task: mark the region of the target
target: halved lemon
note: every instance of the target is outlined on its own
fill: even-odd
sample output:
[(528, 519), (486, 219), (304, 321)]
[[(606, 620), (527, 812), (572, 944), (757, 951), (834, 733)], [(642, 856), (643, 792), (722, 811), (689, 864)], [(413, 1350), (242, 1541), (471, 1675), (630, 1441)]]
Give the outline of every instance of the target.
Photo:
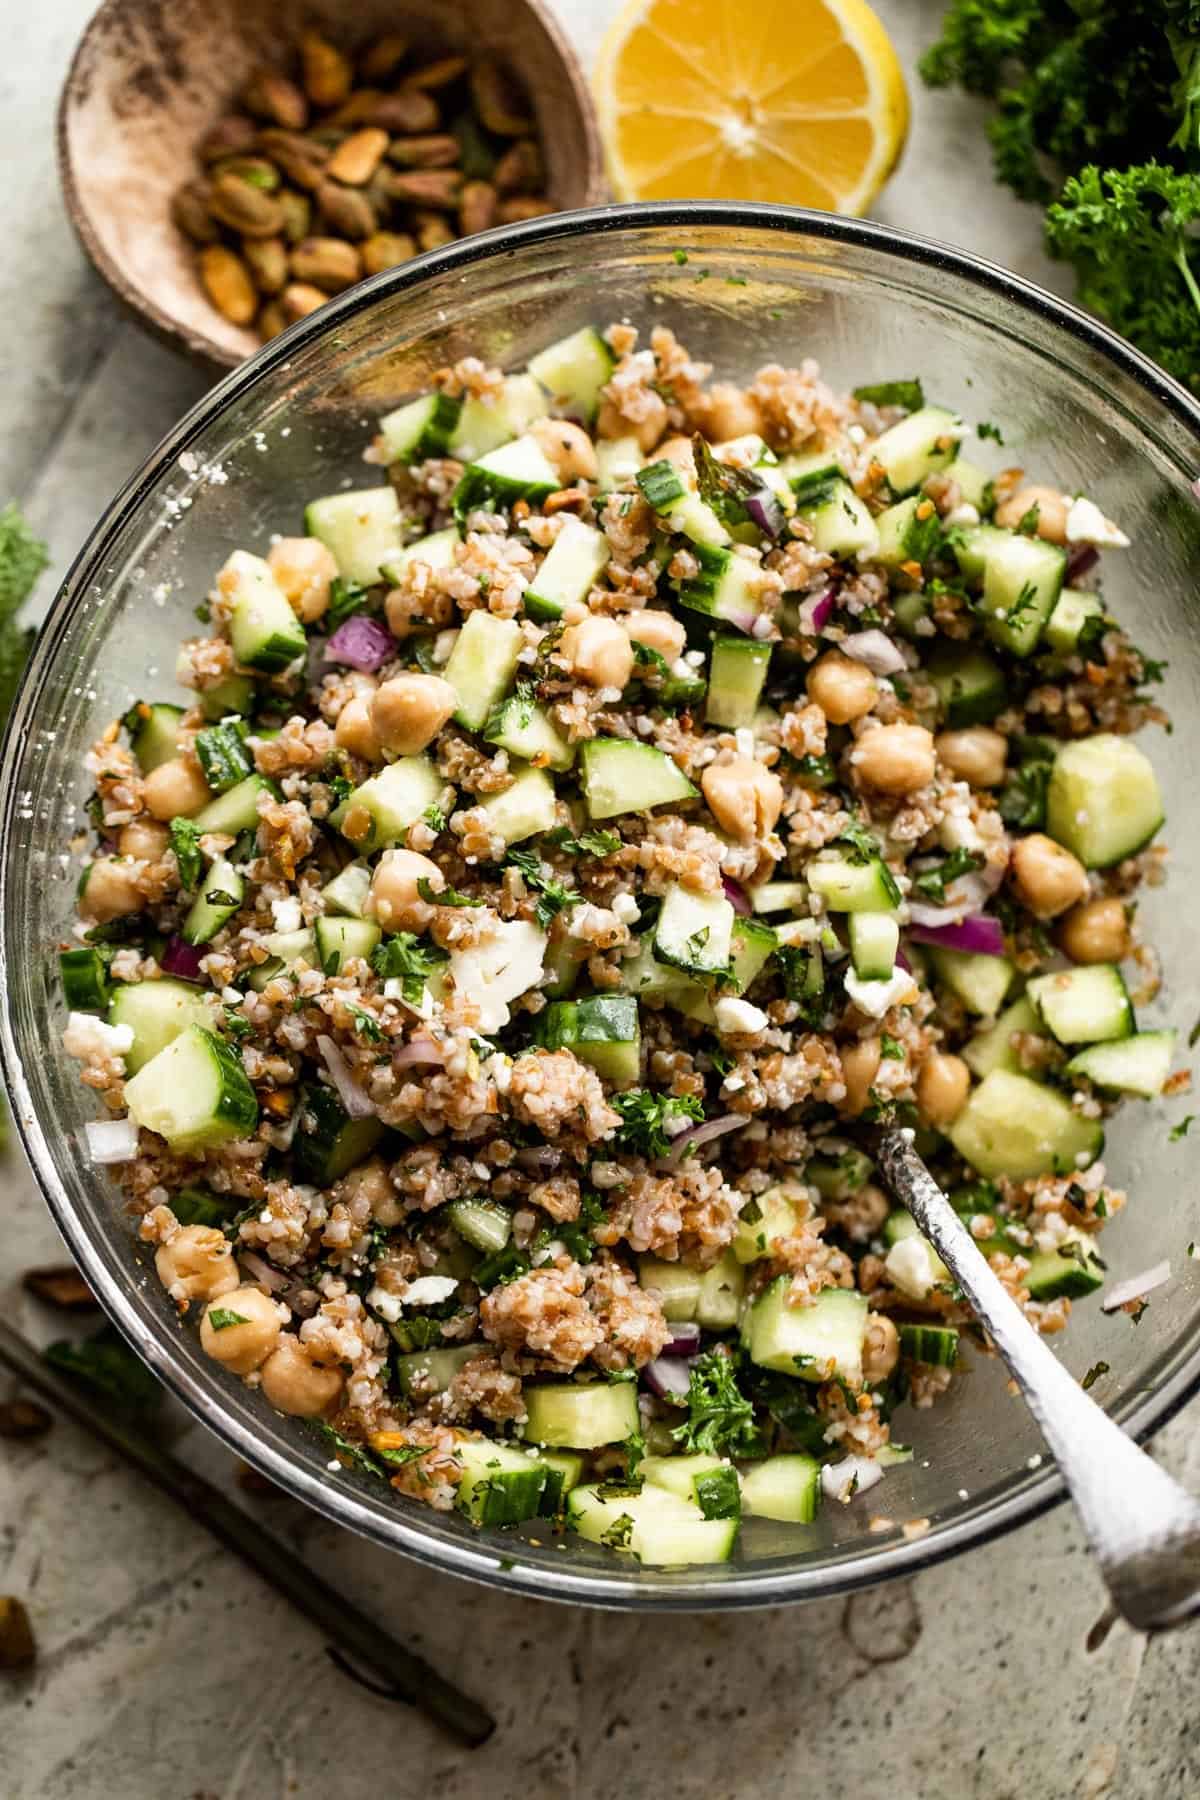
[(629, 0), (602, 43), (594, 85), (612, 184), (618, 199), (716, 198), (779, 202), (856, 215), (866, 210), (894, 167), (904, 144), (909, 114), (907, 90), (896, 52), (880, 21), (862, 0)]

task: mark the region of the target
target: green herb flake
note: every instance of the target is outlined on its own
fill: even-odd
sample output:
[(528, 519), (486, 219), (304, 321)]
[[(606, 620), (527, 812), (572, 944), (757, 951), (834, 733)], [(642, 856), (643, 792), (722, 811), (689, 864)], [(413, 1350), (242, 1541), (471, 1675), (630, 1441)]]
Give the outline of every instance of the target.
[(675, 1428), (672, 1434), (688, 1453), (727, 1454), (732, 1457), (752, 1457), (763, 1453), (763, 1437), (756, 1423), (753, 1404), (739, 1389), (734, 1358), (721, 1346), (700, 1354), (691, 1362), (689, 1388), (686, 1400), (689, 1416), (685, 1423)]
[(1190, 1127), (1197, 1115), (1188, 1114), (1172, 1128), (1169, 1134), (1170, 1142), (1176, 1142), (1187, 1137)]
[(617, 831), (599, 828), (586, 831), (577, 836), (573, 834), (569, 827), (556, 827), (544, 835), (544, 842), (562, 850), (569, 857), (586, 856), (601, 858), (614, 854), (622, 848), (622, 839)]
[(212, 1307), (205, 1316), (212, 1330), (219, 1332), (234, 1326), (247, 1324), (251, 1322), (247, 1317), (227, 1308)]
[(686, 266), (689, 260), (687, 252), (680, 248), (677, 248), (672, 251), (672, 256), (675, 263), (680, 266)]
[(432, 943), (426, 942), (409, 932), (400, 932), (384, 938), (374, 949), (370, 959), (373, 970), (383, 980), (406, 977), (419, 977), (423, 983), (437, 968), (448, 960), (448, 953)]
[(1003, 447), (1005, 440), (1003, 434), (999, 426), (989, 421), (980, 421), (976, 426), (976, 436), (981, 440), (989, 439)]
[(203, 870), (203, 856), (199, 846), (200, 833), (193, 820), (181, 816), (171, 819), (168, 828), (170, 847), (176, 858), (182, 888), (186, 891), (195, 888), (199, 881)]
[(437, 906), (460, 907), (475, 907), (484, 904), (483, 899), (462, 893), (448, 885), (439, 890), (434, 888), (428, 878), (421, 876), (416, 884), (420, 897), (428, 903)]
[(354, 1004), (348, 1004), (347, 1009), (353, 1020), (356, 1033), (361, 1034), (368, 1042), (383, 1043), (385, 1034), (377, 1018), (370, 1012)]
[(900, 1042), (885, 1031), (881, 1036), (881, 1058), (886, 1059), (904, 1061), (906, 1052)]
[(447, 829), (447, 820), (445, 812), (435, 804), (431, 804), (422, 815), (422, 820), (428, 828), (440, 834)]
[(516, 849), (508, 853), (507, 865), (517, 868), (528, 886), (539, 895), (534, 911), (537, 923), (543, 930), (547, 930), (552, 921), (560, 912), (576, 904), (581, 898), (577, 890), (558, 880), (547, 866), (543, 864), (535, 851)]
[(1088, 1391), (1102, 1376), (1110, 1372), (1110, 1366), (1108, 1362), (1101, 1360), (1091, 1366), (1082, 1378), (1081, 1385), (1084, 1391)]
[(701, 1123), (705, 1116), (701, 1099), (695, 1095), (676, 1096), (655, 1094), (648, 1089), (640, 1088), (614, 1094), (610, 1102), (620, 1114), (622, 1122), (616, 1137), (622, 1149), (655, 1160), (668, 1154), (678, 1133), (668, 1130), (669, 1122)]
[(347, 581), (341, 577), (335, 577), (331, 585), (329, 605), (323, 623), (326, 630), (331, 633), (348, 619), (364, 610), (369, 602), (369, 589), (359, 584)]
[(618, 1549), (628, 1549), (635, 1522), (630, 1514), (623, 1513), (601, 1534), (600, 1541), (610, 1547)]
[(952, 851), (934, 868), (922, 872), (913, 877), (912, 885), (914, 890), (935, 905), (945, 904), (947, 884), (982, 867), (986, 859), (982, 854), (959, 847)]
[(923, 407), (924, 401), (923, 386), (918, 378), (887, 381), (858, 387), (853, 390), (853, 396), (856, 400), (882, 407), (897, 407), (911, 413)]

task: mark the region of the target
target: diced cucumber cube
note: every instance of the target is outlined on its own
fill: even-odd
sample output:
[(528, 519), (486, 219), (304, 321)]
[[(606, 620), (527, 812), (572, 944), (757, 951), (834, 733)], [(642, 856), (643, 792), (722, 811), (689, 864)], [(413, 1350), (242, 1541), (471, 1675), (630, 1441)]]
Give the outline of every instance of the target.
[(239, 549), (229, 556), (218, 578), (218, 586), (231, 608), (229, 618), (230, 639), (236, 660), (244, 666), (271, 672), (279, 672), (305, 654), (307, 643), (304, 628), (276, 580), (266, 560)]
[(1047, 789), (1046, 831), (1089, 868), (1108, 868), (1139, 852), (1154, 838), (1165, 817), (1157, 776), (1149, 759), (1127, 736), (1100, 734), (1067, 742), (1057, 750)]
[(649, 1255), (639, 1257), (639, 1280), (641, 1287), (658, 1292), (664, 1315), (668, 1321), (690, 1321), (696, 1319), (702, 1281), (701, 1272), (678, 1262), (667, 1262)]
[(265, 947), (270, 953), (267, 960), (253, 967), (248, 977), (248, 984), (251, 989), (261, 992), (269, 982), (295, 962), (303, 960), (310, 967), (318, 967), (314, 933), (310, 928), (293, 932), (273, 934), (265, 940)]
[(1098, 595), (1087, 591), (1063, 589), (1045, 626), (1044, 641), (1050, 649), (1061, 655), (1068, 656), (1098, 643), (1106, 627), (1106, 616), (1103, 603)]
[(601, 531), (572, 516), (568, 516), (525, 595), (526, 610), (537, 620), (544, 622), (560, 617), (564, 606), (585, 601), (590, 590), (610, 560), (611, 550), (607, 539)]
[(1119, 1041), (1097, 1044), (1075, 1055), (1066, 1066), (1066, 1075), (1085, 1077), (1101, 1089), (1110, 1092), (1125, 1093), (1149, 1099), (1160, 1095), (1169, 1074), (1177, 1035), (1174, 1029), (1134, 1034)]
[(663, 901), (654, 936), (654, 953), (657, 959), (699, 977), (710, 977), (726, 971), (730, 967), (732, 934), (736, 915), (731, 902), (722, 894), (698, 894), (675, 881), (668, 889)]
[(889, 913), (859, 911), (848, 914), (848, 932), (854, 971), (860, 980), (888, 980), (892, 975), (899, 944), (899, 927), (894, 916)]
[(785, 911), (802, 911), (806, 906), (809, 891), (806, 881), (774, 880), (758, 884), (746, 889), (754, 914), (772, 914)]
[(772, 645), (751, 638), (717, 635), (712, 642), (706, 709), (708, 723), (735, 729), (753, 726), (769, 667)]
[(846, 480), (845, 470), (827, 453), (786, 456), (779, 464), (780, 471), (789, 484), (799, 508), (826, 498), (835, 484)]
[(394, 561), (403, 548), (403, 525), (397, 493), (391, 485), (334, 494), (309, 503), (305, 515), (307, 533), (323, 542), (334, 556), (341, 577), (348, 582), (370, 586), (381, 579), (383, 565)]
[(957, 1328), (921, 1323), (907, 1323), (900, 1326), (899, 1330), (901, 1350), (906, 1357), (915, 1362), (938, 1367), (953, 1367), (958, 1358), (959, 1334)]
[(468, 615), (442, 672), (444, 678), (457, 691), (459, 702), (454, 718), (468, 730), (480, 730), (512, 682), (523, 640), (520, 626), (514, 619), (505, 619), (486, 611), (478, 610)]
[(369, 1156), (383, 1135), (385, 1127), (379, 1117), (350, 1118), (334, 1092), (327, 1087), (313, 1086), (304, 1094), (296, 1135), (293, 1141), (293, 1154), (298, 1178), (323, 1187), (338, 1179)]
[(969, 1012), (993, 1019), (997, 1014), (1010, 988), (1016, 967), (1006, 958), (952, 950), (928, 945), (927, 950), (936, 977), (960, 999)]
[(506, 750), (513, 756), (561, 772), (573, 767), (577, 748), (559, 733), (544, 707), (523, 697), (513, 695), (502, 701), (491, 714), (484, 732), (485, 740)]
[(347, 865), (321, 889), (326, 911), (357, 919), (365, 917), (365, 905), (371, 890), (372, 872), (367, 862), (355, 861)]
[(815, 1519), (821, 1496), (820, 1463), (813, 1457), (798, 1453), (785, 1453), (770, 1458), (746, 1471), (742, 1479), (742, 1499), (744, 1511), (748, 1514), (793, 1524), (808, 1524)]
[(960, 643), (939, 644), (930, 659), (927, 671), (929, 679), (938, 694), (945, 723), (949, 729), (955, 730), (990, 721), (1008, 704), (1007, 686), (1003, 672), (993, 658), (983, 651)]
[(929, 475), (948, 467), (957, 455), (960, 441), (965, 431), (962, 420), (953, 412), (933, 405), (921, 408), (884, 432), (871, 447), (872, 458), (882, 465), (893, 493), (901, 497), (919, 488)]
[(832, 849), (820, 852), (808, 865), (806, 873), (809, 889), (823, 897), (829, 911), (851, 913), (860, 911), (887, 912), (901, 905), (901, 894), (886, 864), (879, 857), (857, 862), (848, 854)]
[(1027, 990), (1028, 996), (1059, 1043), (1070, 1045), (1095, 1043), (1128, 1037), (1134, 1030), (1133, 1008), (1119, 968), (1112, 964), (1093, 964), (1086, 966), (1056, 971), (1030, 980)]
[(795, 1235), (797, 1230), (797, 1216), (793, 1198), (786, 1186), (779, 1185), (750, 1200), (742, 1209), (732, 1243), (733, 1254), (740, 1264), (749, 1264), (772, 1254), (775, 1242)]
[(994, 503), (994, 482), (986, 471), (960, 455), (954, 462), (953, 477), (959, 488), (961, 502), (974, 506), (981, 514), (990, 511)]
[(556, 1001), (547, 1006), (540, 1020), (539, 1040), (547, 1049), (570, 1049), (578, 1059), (593, 1067), (602, 1078), (622, 1087), (637, 1083), (640, 1071), (640, 1033), (637, 1002), (632, 994), (596, 995), (576, 1001)]
[(192, 817), (200, 833), (228, 835), (236, 838), (242, 831), (256, 829), (259, 821), (259, 803), (264, 796), (278, 798), (278, 792), (270, 780), (256, 773), (249, 776), (222, 795), (217, 796)]
[(244, 898), (245, 881), (225, 858), (218, 858), (210, 866), (201, 880), (199, 890), (183, 923), (181, 934), (186, 943), (197, 946), (209, 942), (238, 910)]
[(400, 759), (386, 766), (351, 793), (331, 815), (330, 823), (361, 850), (376, 850), (401, 842), (412, 824), (440, 799), (444, 783), (432, 762), (424, 754)]
[(572, 1452), (537, 1450), (536, 1458), (546, 1470), (546, 1482), (540, 1507), (540, 1516), (555, 1517), (563, 1513), (569, 1493), (581, 1482), (584, 1469), (584, 1457)]
[(1029, 1268), (1022, 1278), (1032, 1300), (1047, 1301), (1062, 1297), (1084, 1298), (1104, 1287), (1104, 1270), (1086, 1238), (1079, 1236), (1067, 1241), (1061, 1249), (1031, 1255)]
[(609, 381), (614, 365), (614, 357), (606, 342), (593, 327), (587, 326), (554, 343), (528, 360), (527, 369), (546, 392), (555, 411), (589, 423), (594, 416), (599, 404), (600, 390)]
[(447, 455), (462, 406), (461, 398), (438, 392), (420, 397), (383, 416), (378, 424), (384, 463), (412, 464)]
[(961, 1053), (973, 1073), (981, 1080), (996, 1067), (1020, 1073), (1023, 1065), (1012, 1043), (1016, 1034), (1040, 1034), (1043, 1029), (1041, 1020), (1031, 1000), (1023, 994), (996, 1017), (995, 1023), (976, 1032)]
[(402, 548), (381, 566), (382, 577), (393, 584), (398, 583), (411, 565), (418, 562), (435, 571), (453, 566), (462, 540), (456, 527), (452, 526), (425, 536)]
[(184, 713), (181, 707), (165, 703), (137, 702), (125, 715), (123, 722), (130, 734), (131, 747), (142, 774), (147, 775), (164, 763), (178, 758), (178, 729)]
[(464, 1198), (452, 1202), (445, 1208), (445, 1216), (461, 1237), (475, 1248), (488, 1253), (494, 1253), (504, 1248), (512, 1234), (512, 1215), (507, 1208), (489, 1200)]
[[(778, 943), (778, 936), (774, 930), (753, 920), (738, 918), (734, 922), (731, 941), (731, 985), (722, 991), (732, 995), (745, 995), (763, 969)], [(722, 997), (715, 989), (699, 981), (689, 983), (680, 991), (668, 991), (667, 1001), (686, 1015), (707, 1024), (715, 1024), (715, 999)]]
[(741, 1486), (738, 1474), (731, 1464), (716, 1456), (698, 1453), (690, 1455), (644, 1457), (637, 1470), (648, 1487), (660, 1489), (697, 1506), (704, 1518), (738, 1518), (741, 1511)]
[(455, 518), (461, 524), (470, 512), (480, 508), (504, 511), (523, 498), (534, 507), (562, 485), (558, 473), (533, 437), (526, 435), (492, 450), (467, 465), (453, 493), (452, 502)]
[(543, 769), (530, 767), (521, 771), (508, 789), (487, 796), (481, 803), (492, 829), (510, 845), (553, 828), (557, 819), (558, 802), (553, 782)]
[(455, 1452), (464, 1472), (455, 1494), (455, 1508), (478, 1524), (489, 1526), (504, 1526), (517, 1524), (538, 1514), (546, 1478), (546, 1470), (540, 1462), (523, 1451), (492, 1438), (468, 1438), (457, 1442)]
[(643, 463), (642, 453), (636, 438), (628, 436), (613, 440), (601, 440), (596, 445), (597, 469), (597, 492), (602, 495), (628, 486), (635, 478)]
[(577, 1486), (567, 1497), (567, 1520), (572, 1529), (589, 1541), (632, 1553), (642, 1564), (668, 1567), (728, 1561), (732, 1553), (738, 1531), (738, 1519), (705, 1519), (696, 1505), (652, 1485), (625, 1493), (613, 1492), (610, 1483), (602, 1486)]
[(1066, 564), (1065, 551), (1040, 539), (1013, 533), (991, 544), (985, 560), (981, 611), (988, 635), (1002, 648), (1015, 655), (1027, 655), (1034, 649), (1052, 612), (1061, 590)]
[(368, 962), (381, 937), (380, 927), (372, 921), (360, 918), (325, 916), (317, 920), (314, 928), (315, 944), (321, 968), (326, 975), (335, 976), (344, 972), (350, 961), (357, 959)]
[(745, 1287), (745, 1270), (728, 1248), (716, 1263), (703, 1272), (696, 1307), (696, 1320), (705, 1329), (716, 1331), (730, 1330), (738, 1324)]
[(523, 1430), (528, 1441), (547, 1446), (586, 1450), (622, 1442), (639, 1428), (636, 1383), (622, 1381), (581, 1383), (571, 1382), (530, 1385), (525, 1390), (527, 1417)]
[(405, 1353), (394, 1358), (400, 1388), (404, 1393), (415, 1398), (426, 1398), (434, 1394), (445, 1392), (467, 1364), (489, 1353), (490, 1346), (482, 1343), (469, 1343)]
[(825, 1289), (804, 1305), (789, 1305), (790, 1276), (781, 1276), (766, 1289), (751, 1306), (742, 1325), (742, 1341), (753, 1363), (818, 1383), (837, 1377), (856, 1387), (862, 1381), (862, 1351), (867, 1326), (868, 1298), (855, 1290)]
[(1026, 1077), (1003, 1069), (994, 1069), (973, 1091), (947, 1133), (956, 1150), (972, 1168), (988, 1180), (1003, 1176), (1017, 1182), (1048, 1173), (1071, 1174), (1092, 1164), (1104, 1145), (1102, 1125), (1075, 1112), (1060, 1094)]
[(816, 1188), (822, 1198), (842, 1203), (860, 1191), (871, 1176), (874, 1164), (867, 1155), (856, 1147), (846, 1146), (836, 1156), (824, 1155), (811, 1158), (804, 1169), (804, 1180)]
[(762, 610), (757, 590), (760, 572), (757, 564), (738, 554), (737, 550), (712, 547), (698, 542), (692, 549), (699, 566), (697, 573), (679, 584), (677, 592), (681, 605), (693, 611), (722, 621), (746, 633), (752, 632)]
[(193, 1023), (213, 1030), (220, 1011), (216, 997), (189, 983), (164, 978), (159, 980), (117, 984), (108, 1007), (107, 1020), (111, 1026), (128, 1025), (134, 1033), (133, 1045), (123, 1056), (127, 1076), (132, 1076)]
[(256, 692), (253, 677), (233, 673), (212, 687), (198, 690), (196, 700), (206, 720), (219, 721), (230, 715), (237, 715), (245, 719), (251, 714), (255, 706)]
[(252, 1135), (258, 1120), (258, 1103), (236, 1050), (199, 1025), (192, 1024), (172, 1039), (125, 1084), (125, 1100), (130, 1116), (139, 1127), (158, 1133), (173, 1149), (184, 1152), (210, 1148), (227, 1141)]
[(108, 961), (99, 946), (85, 946), (59, 953), (59, 967), (64, 1003), (69, 1011), (98, 1012), (108, 1010), (112, 991), (108, 970)]
[(810, 528), (815, 549), (825, 554), (842, 560), (859, 555), (871, 556), (878, 546), (878, 534), (874, 518), (848, 482), (838, 480), (814, 503), (808, 503), (802, 498), (798, 498), (798, 511)]
[(535, 421), (545, 416), (548, 410), (546, 396), (536, 381), (528, 373), (507, 376), (502, 383), (499, 394), (488, 400), (469, 394), (463, 401), (458, 419), (451, 435), (450, 453), (461, 460), (477, 459), (519, 437)]
[(582, 784), (590, 818), (597, 821), (629, 812), (645, 812), (656, 806), (695, 798), (698, 791), (673, 760), (654, 746), (633, 740), (596, 737), (584, 743), (581, 754)]

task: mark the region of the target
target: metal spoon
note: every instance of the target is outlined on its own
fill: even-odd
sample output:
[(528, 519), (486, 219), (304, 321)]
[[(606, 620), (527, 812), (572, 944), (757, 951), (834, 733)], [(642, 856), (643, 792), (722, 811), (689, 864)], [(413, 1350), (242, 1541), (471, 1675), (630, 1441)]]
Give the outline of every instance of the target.
[(1073, 1378), (1012, 1300), (913, 1147), (911, 1131), (889, 1127), (875, 1133), (874, 1154), (882, 1176), (950, 1270), (1013, 1375), (1062, 1472), (1117, 1611), (1135, 1628), (1149, 1632), (1179, 1625), (1200, 1612), (1200, 1505), (1132, 1441)]

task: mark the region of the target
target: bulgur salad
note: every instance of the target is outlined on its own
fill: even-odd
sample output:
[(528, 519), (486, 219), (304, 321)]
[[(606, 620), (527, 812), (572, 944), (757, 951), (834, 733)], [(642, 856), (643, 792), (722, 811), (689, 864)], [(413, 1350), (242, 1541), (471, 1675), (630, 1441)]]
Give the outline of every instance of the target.
[(931, 1406), (953, 1380), (964, 1341), (985, 1339), (933, 1250), (873, 1180), (869, 1125), (906, 1122), (1007, 1289), (1045, 1334), (1105, 1281), (1096, 1236), (1125, 1200), (1100, 1163), (1106, 1117), (1124, 1095), (1153, 1099), (1171, 1082), (1172, 1032), (1137, 1029), (1133, 1006), (1155, 992), (1154, 960), (1133, 933), (1134, 893), (1162, 870), (1160, 788), (1132, 732), (1164, 717), (1148, 692), (1159, 673), (1109, 615), (1095, 577), (1100, 552), (1129, 542), (1091, 499), (976, 466), (961, 451), (968, 426), (907, 378), (835, 393), (812, 364), (762, 367), (747, 387), (717, 380), (661, 325), (644, 348), (626, 323), (575, 332), (509, 375), (468, 356), (383, 420), (365, 455), (383, 480), (309, 501), (303, 534), (236, 549), (219, 571), (175, 672), (191, 704), (146, 698), (108, 726), (88, 756), (95, 847), (78, 883), (79, 926), (61, 956), (69, 1050), (107, 1115), (86, 1128), (91, 1160), (112, 1169), (171, 1299), (198, 1320), (201, 1347), (283, 1413), (315, 1421), (340, 1465), (389, 1480), (402, 1496), (496, 1527), (538, 1519), (656, 1565), (722, 1561), (733, 1553), (742, 1513), (799, 1524), (869, 1488), (906, 1450), (890, 1438), (896, 1405)]

